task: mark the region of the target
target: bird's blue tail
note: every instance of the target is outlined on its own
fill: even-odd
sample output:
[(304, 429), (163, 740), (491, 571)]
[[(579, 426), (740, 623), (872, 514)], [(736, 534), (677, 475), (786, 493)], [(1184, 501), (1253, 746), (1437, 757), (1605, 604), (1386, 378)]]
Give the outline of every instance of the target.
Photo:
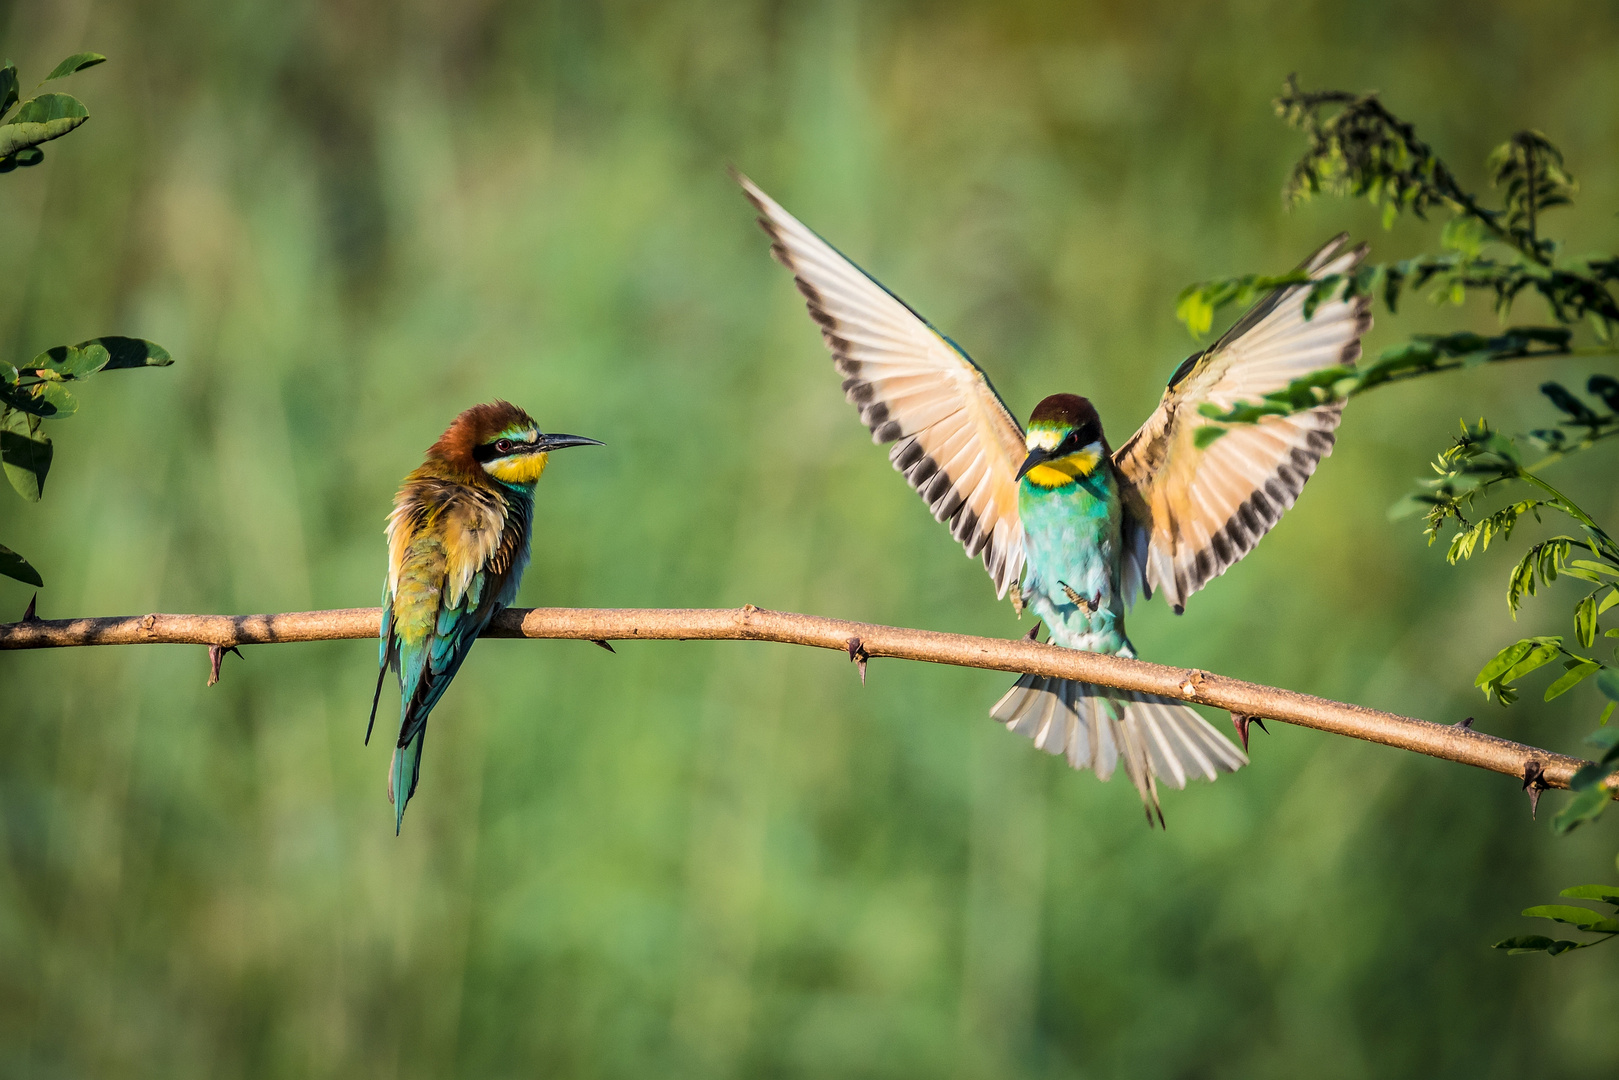
[(1063, 754), (1075, 769), (1091, 768), (1104, 782), (1121, 763), (1145, 804), (1149, 822), (1164, 823), (1156, 792), (1159, 780), (1180, 790), (1192, 776), (1214, 780), (1220, 772), (1231, 772), (1248, 763), (1245, 755), (1185, 703), (1153, 695), (1044, 676), (1024, 675), (993, 708), (990, 715), (1050, 754)]
[(396, 836), (400, 832), (404, 811), (410, 799), (415, 793), (420, 774), (421, 754), (425, 738), (426, 724), (418, 725), (416, 734), (404, 745), (395, 748), (390, 770), (388, 792), (390, 802), (396, 807)]

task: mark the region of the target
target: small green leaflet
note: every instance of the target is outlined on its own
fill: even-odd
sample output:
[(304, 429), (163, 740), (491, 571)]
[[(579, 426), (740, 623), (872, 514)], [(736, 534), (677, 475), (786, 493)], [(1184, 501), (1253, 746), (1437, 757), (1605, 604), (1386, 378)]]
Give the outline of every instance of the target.
[(1602, 901), (1619, 908), (1619, 886), (1597, 885), (1593, 884), (1566, 888), (1561, 891), (1559, 895), (1570, 898)]
[(5, 576), (41, 588), (44, 583), (38, 572), (19, 554), (0, 544), (0, 576)]
[[(1544, 918), (1585, 929), (1611, 922), (1607, 920), (1599, 913), (1587, 908), (1570, 905), (1538, 905), (1523, 910), (1522, 916)], [(1619, 932), (1619, 924), (1614, 929), (1597, 931), (1608, 933)]]
[(82, 52), (73, 55), (60, 62), (46, 77), (45, 81), (50, 81), (105, 62), (107, 58), (103, 55), (92, 52)]
[(1596, 687), (1612, 702), (1619, 702), (1619, 672), (1612, 669), (1606, 669), (1596, 677)]
[(1601, 664), (1592, 660), (1581, 658), (1573, 658), (1565, 662), (1565, 673), (1550, 685), (1546, 691), (1543, 700), (1550, 701), (1562, 695), (1588, 677), (1603, 669)]
[(1557, 940), (1539, 935), (1528, 935), (1506, 939), (1496, 943), (1493, 948), (1506, 950), (1511, 955), (1544, 952), (1553, 955), (1583, 947), (1582, 943), (1565, 940)]
[(44, 483), (54, 455), (50, 438), (43, 432), (40, 419), (17, 411), (8, 411), (0, 425), (0, 462), (10, 483), (25, 500), (36, 502), (40, 500)]

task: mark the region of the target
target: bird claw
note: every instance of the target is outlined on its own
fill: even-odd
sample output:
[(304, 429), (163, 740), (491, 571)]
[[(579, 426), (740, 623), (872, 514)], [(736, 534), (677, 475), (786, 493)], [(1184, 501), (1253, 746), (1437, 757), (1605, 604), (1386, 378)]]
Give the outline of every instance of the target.
[(850, 659), (858, 665), (861, 680), (863, 687), (866, 681), (866, 666), (870, 655), (863, 645), (859, 637), (852, 637), (847, 640), (846, 646)]
[(1532, 820), (1536, 815), (1540, 796), (1543, 791), (1548, 790), (1550, 786), (1545, 780), (1543, 766), (1538, 760), (1532, 759), (1525, 766), (1523, 782), (1523, 789), (1529, 794)]
[(1231, 715), (1232, 721), (1240, 737), (1244, 751), (1247, 754), (1249, 747), (1249, 730), (1250, 724), (1257, 725), (1260, 730), (1268, 734), (1263, 718), (1234, 712)]
[(208, 647), (209, 651), (210, 674), (206, 684), (210, 688), (218, 682), (223, 658), (226, 653), (233, 653), (239, 657), (246, 659), (236, 645), (225, 646), (214, 644)]
[(1069, 601), (1083, 613), (1089, 615), (1095, 610), (1095, 606), (1091, 600), (1082, 596), (1065, 582), (1058, 582)]

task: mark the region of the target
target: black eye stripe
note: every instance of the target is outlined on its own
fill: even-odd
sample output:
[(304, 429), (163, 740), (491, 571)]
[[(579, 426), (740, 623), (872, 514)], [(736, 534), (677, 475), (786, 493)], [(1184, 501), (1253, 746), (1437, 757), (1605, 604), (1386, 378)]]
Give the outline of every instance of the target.
[(1095, 425), (1088, 424), (1071, 432), (1053, 453), (1052, 457), (1062, 457), (1079, 451), (1094, 442), (1098, 441), (1099, 435)]
[[(472, 453), (474, 460), (481, 463), (490, 461), (502, 457), (530, 452), (539, 447), (539, 437), (533, 441), (527, 442), (510, 439), (503, 439), (474, 447)], [(511, 443), (511, 449), (503, 453), (497, 449), (497, 444), (502, 441)]]

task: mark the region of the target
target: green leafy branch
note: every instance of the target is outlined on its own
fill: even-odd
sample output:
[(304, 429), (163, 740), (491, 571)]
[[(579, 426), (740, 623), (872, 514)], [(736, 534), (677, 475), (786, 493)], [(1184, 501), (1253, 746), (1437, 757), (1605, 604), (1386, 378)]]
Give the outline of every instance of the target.
[[(1574, 797), (1552, 822), (1555, 832), (1565, 833), (1601, 814), (1614, 797), (1603, 781), (1619, 764), (1619, 730), (1608, 728), (1593, 733), (1586, 741), (1602, 750), (1599, 758), (1581, 768), (1569, 782)], [(1497, 942), (1493, 947), (1514, 954), (1541, 952), (1554, 955), (1599, 944), (1619, 935), (1619, 918), (1574, 905), (1538, 905), (1523, 910), (1522, 916), (1546, 919), (1572, 926), (1596, 937), (1580, 941), (1552, 938), (1542, 935), (1517, 936)], [(1619, 887), (1592, 884), (1566, 888), (1559, 894), (1564, 897), (1605, 902), (1619, 912)]]
[[(1506, 950), (1511, 954), (1542, 952), (1554, 955), (1599, 944), (1619, 934), (1619, 918), (1604, 915), (1587, 907), (1571, 905), (1540, 905), (1525, 909), (1522, 914), (1527, 917), (1542, 918), (1574, 927), (1582, 931), (1600, 936), (1582, 941), (1555, 939), (1540, 935), (1532, 935), (1509, 938), (1496, 943), (1493, 948)], [(1619, 913), (1619, 887), (1601, 885), (1581, 885), (1562, 890), (1560, 896), (1608, 903)]]
[[(1551, 702), (1592, 677), (1606, 702), (1598, 720), (1602, 727), (1585, 740), (1600, 752), (1569, 779), (1572, 798), (1552, 821), (1554, 832), (1565, 833), (1600, 816), (1614, 797), (1608, 781), (1619, 765), (1619, 728), (1606, 727), (1619, 702), (1619, 668), (1590, 654), (1598, 637), (1619, 638), (1619, 628), (1601, 629), (1600, 620), (1619, 603), (1619, 544), (1593, 517), (1541, 474), (1547, 466), (1619, 433), (1619, 380), (1598, 374), (1589, 381), (1586, 391), (1604, 407), (1600, 410), (1556, 382), (1543, 383), (1541, 390), (1565, 418), (1559, 424), (1513, 439), (1494, 431), (1481, 419), (1475, 427), (1463, 423), (1461, 434), (1432, 465), (1437, 475), (1395, 510), (1426, 510), (1426, 534), (1431, 545), (1450, 521), (1457, 522), (1446, 552), (1453, 565), (1506, 540), (1527, 516), (1541, 523), (1544, 514), (1558, 514), (1578, 527), (1575, 535), (1557, 535), (1532, 543), (1508, 574), (1506, 601), (1513, 619), (1525, 601), (1563, 577), (1593, 585), (1572, 605), (1573, 643), (1562, 636), (1525, 637), (1503, 648), (1480, 669), (1474, 683), (1487, 697), (1506, 705), (1518, 699), (1517, 681), (1560, 660), (1562, 671), (1544, 691), (1543, 700)], [(1619, 921), (1583, 907), (1548, 905), (1524, 910), (1524, 916), (1552, 919), (1598, 935), (1584, 942), (1534, 935), (1510, 938), (1495, 945), (1512, 953), (1543, 952), (1553, 955), (1605, 941), (1619, 932)], [(1530, 489), (1528, 494), (1480, 515), (1474, 510), (1482, 498), (1506, 485)], [(1619, 889), (1593, 885), (1564, 890), (1563, 896), (1607, 901), (1619, 908)], [(1540, 459), (1526, 465), (1519, 441), (1540, 451)]]
[[(71, 346), (57, 346), (18, 366), (0, 360), (0, 466), (14, 489), (27, 501), (39, 502), (53, 458), (52, 442), (44, 430), (44, 422), (74, 415), (79, 404), (67, 384), (80, 382), (102, 371), (170, 365), (173, 360), (163, 348), (145, 340), (108, 335)], [(90, 116), (82, 102), (66, 94), (41, 94), (18, 104), (19, 82), (16, 67), (8, 61), (0, 70), (0, 174), (43, 161), (40, 144), (62, 136), (83, 124)], [(41, 575), (22, 555), (0, 544), (0, 575), (42, 587)], [(57, 65), (41, 84), (104, 62), (105, 56), (89, 52), (72, 55)]]
[[(20, 83), (16, 66), (8, 60), (0, 70), (0, 173), (37, 164), (44, 159), (40, 144), (60, 137), (80, 126), (89, 118), (88, 110), (80, 100), (67, 94), (50, 93), (34, 96), (18, 104)], [(86, 52), (71, 56), (59, 63), (40, 85), (106, 61), (101, 54)]]
[[(1559, 150), (1540, 132), (1521, 131), (1490, 153), (1487, 165), (1492, 185), (1502, 194), (1499, 207), (1489, 207), (1462, 186), (1451, 169), (1373, 94), (1356, 95), (1340, 91), (1303, 93), (1291, 77), (1276, 104), (1279, 115), (1306, 135), (1307, 149), (1288, 177), (1283, 196), (1292, 204), (1323, 193), (1366, 199), (1381, 208), (1386, 228), (1406, 211), (1423, 220), (1435, 210), (1450, 214), (1438, 236), (1440, 251), (1386, 264), (1363, 264), (1350, 272), (1311, 279), (1302, 269), (1279, 275), (1250, 275), (1192, 284), (1179, 295), (1176, 314), (1196, 339), (1207, 335), (1220, 308), (1246, 304), (1276, 287), (1308, 287), (1305, 315), (1332, 298), (1370, 297), (1395, 314), (1406, 297), (1418, 293), (1437, 305), (1463, 305), (1471, 294), (1486, 293), (1503, 325), (1510, 320), (1515, 302), (1526, 292), (1540, 296), (1557, 326), (1508, 325), (1498, 334), (1419, 335), (1385, 350), (1371, 363), (1328, 368), (1300, 379), (1257, 402), (1204, 409), (1211, 422), (1199, 436), (1207, 444), (1230, 424), (1243, 424), (1343, 400), (1388, 383), (1492, 363), (1543, 358), (1618, 354), (1619, 304), (1612, 287), (1619, 278), (1619, 255), (1558, 259), (1560, 244), (1540, 234), (1544, 212), (1570, 203), (1577, 189)], [(1597, 344), (1577, 345), (1573, 327), (1584, 321)]]
[[(1449, 521), (1458, 523), (1448, 545), (1447, 560), (1453, 565), (1489, 548), (1492, 541), (1506, 541), (1526, 516), (1541, 522), (1543, 513), (1556, 513), (1578, 525), (1581, 536), (1559, 535), (1533, 543), (1509, 573), (1506, 600), (1514, 620), (1524, 600), (1564, 576), (1594, 585), (1573, 607), (1574, 640), (1582, 649), (1592, 649), (1601, 630), (1598, 619), (1619, 603), (1619, 544), (1584, 509), (1540, 475), (1548, 465), (1619, 432), (1619, 380), (1596, 375), (1588, 386), (1611, 410), (1600, 413), (1556, 382), (1543, 384), (1542, 391), (1569, 419), (1555, 427), (1537, 431), (1523, 438), (1545, 452), (1534, 464), (1525, 464), (1517, 441), (1494, 431), (1482, 420), (1474, 427), (1463, 424), (1461, 434), (1432, 465), (1437, 475), (1395, 509), (1396, 515), (1425, 509), (1427, 539), (1434, 544)], [(1565, 672), (1544, 693), (1549, 702), (1599, 672), (1598, 686), (1611, 699), (1600, 720), (1605, 724), (1619, 695), (1619, 675), (1598, 659), (1573, 651), (1561, 637), (1527, 637), (1503, 649), (1481, 669), (1474, 683), (1490, 698), (1507, 705), (1517, 699), (1515, 681), (1561, 657)], [(1529, 487), (1532, 493), (1476, 517), (1474, 507), (1482, 497), (1506, 483)], [(1619, 638), (1619, 628), (1603, 635)]]

